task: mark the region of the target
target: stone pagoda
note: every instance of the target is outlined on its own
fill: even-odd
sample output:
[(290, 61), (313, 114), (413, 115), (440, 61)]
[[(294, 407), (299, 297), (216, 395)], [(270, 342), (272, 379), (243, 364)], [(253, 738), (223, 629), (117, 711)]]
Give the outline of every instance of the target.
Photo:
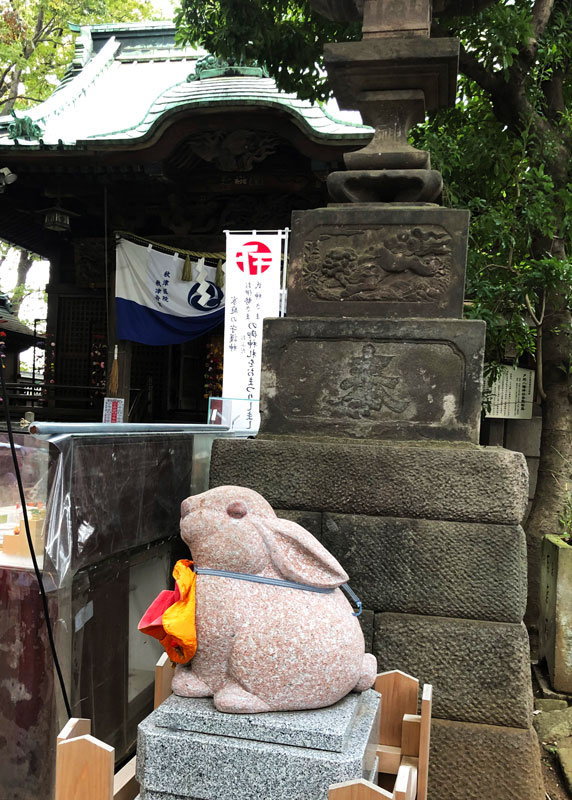
[(408, 145), (408, 130), (429, 111), (454, 104), (459, 46), (457, 39), (430, 39), (431, 0), (314, 0), (315, 9), (337, 21), (363, 17), (363, 41), (326, 45), (325, 61), (340, 107), (357, 110), (376, 131), (367, 146), (345, 155), (346, 171), (333, 172), (328, 179), (330, 206), (293, 214), (287, 318), (265, 321), (260, 435), (254, 440), (218, 440), (212, 452), (211, 485), (242, 484), (263, 493), (281, 516), (288, 516), (310, 529), (343, 564), (364, 604), (364, 633), (381, 671), (398, 668), (434, 685), (435, 696), (429, 786), (431, 800), (543, 800), (537, 737), (531, 726), (532, 699), (527, 631), (522, 622), (526, 599), (526, 547), (521, 522), (527, 502), (527, 468), (521, 453), (478, 446), (485, 323), (462, 319), (469, 213), (441, 207), (442, 176), (431, 167), (429, 154)]

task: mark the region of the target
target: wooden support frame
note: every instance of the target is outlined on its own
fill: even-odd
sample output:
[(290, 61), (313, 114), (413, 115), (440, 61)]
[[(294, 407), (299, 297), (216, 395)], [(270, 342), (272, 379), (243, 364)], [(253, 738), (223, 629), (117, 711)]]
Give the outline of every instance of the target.
[(378, 772), (396, 776), (392, 793), (362, 779), (333, 785), (329, 789), (328, 800), (402, 800), (427, 800), (427, 792), (432, 704), (432, 685), (424, 685), (420, 710), (418, 706), (419, 680), (400, 671), (396, 670), (378, 675), (373, 688), (381, 694), (381, 708), (377, 748)]
[[(114, 774), (114, 749), (91, 735), (91, 719), (71, 718), (57, 737), (56, 754), (56, 773), (55, 800), (134, 800), (139, 792), (139, 785), (136, 778), (136, 757), (132, 758), (121, 770)], [(171, 693), (171, 684), (174, 666), (165, 652), (160, 658), (155, 668), (154, 708), (160, 705)]]
[(401, 747), (402, 720), (404, 714), (417, 714), (418, 704), (419, 680), (398, 670), (393, 671), (379, 674), (376, 679), (373, 688), (382, 695), (382, 712), (380, 716), (379, 744)]
[(100, 741), (89, 734), (74, 735), (76, 731), (80, 731), (89, 720), (79, 719), (71, 719), (68, 723), (69, 728), (64, 739), (64, 730), (58, 739), (56, 753), (56, 785), (55, 800), (110, 800), (113, 796), (114, 764), (114, 748)]
[(328, 800), (392, 800), (393, 795), (381, 788), (374, 785), (368, 781), (362, 779), (331, 785), (328, 792)]
[[(328, 800), (427, 800), (427, 791), (432, 703), (432, 687), (426, 684), (423, 688), (420, 713), (417, 713), (419, 680), (399, 671), (378, 674), (374, 687), (381, 693), (382, 712), (380, 717), (379, 742), (376, 751), (379, 772), (396, 775), (393, 793), (363, 779), (354, 780), (329, 786)], [(55, 800), (135, 800), (139, 790), (136, 774), (136, 757), (132, 759), (114, 776), (114, 748), (91, 736), (91, 723), (89, 719), (71, 718), (57, 737)], [(157, 663), (155, 670), (155, 691), (154, 702), (156, 707), (170, 695), (173, 666), (165, 653)]]
[(156, 664), (155, 669), (154, 702), (154, 708), (156, 708), (172, 694), (171, 685), (175, 665), (170, 660), (166, 651), (160, 657)]
[(419, 749), (419, 776), (418, 795), (417, 800), (427, 800), (428, 775), (429, 765), (430, 739), (432, 708), (432, 685), (426, 684), (423, 688), (421, 707), (420, 740)]

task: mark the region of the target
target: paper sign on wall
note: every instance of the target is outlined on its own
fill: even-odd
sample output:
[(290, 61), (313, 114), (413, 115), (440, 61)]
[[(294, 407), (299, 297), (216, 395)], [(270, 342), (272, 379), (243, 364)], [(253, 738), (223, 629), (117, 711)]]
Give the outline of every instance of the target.
[(490, 418), (525, 419), (531, 419), (534, 396), (534, 378), (535, 374), (533, 370), (503, 366), (498, 378), (490, 387), (491, 408), (485, 415)]
[(224, 399), (243, 401), (233, 403), (231, 425), (232, 430), (258, 431), (260, 418), (258, 409), (260, 392), (261, 353), (264, 317), (279, 317), (280, 305), (280, 283), (282, 255), (286, 237), (286, 231), (258, 232), (236, 232), (226, 231), (226, 237), (225, 316), (223, 394)]
[(102, 423), (122, 423), (124, 415), (124, 398), (117, 398), (105, 397), (104, 401)]

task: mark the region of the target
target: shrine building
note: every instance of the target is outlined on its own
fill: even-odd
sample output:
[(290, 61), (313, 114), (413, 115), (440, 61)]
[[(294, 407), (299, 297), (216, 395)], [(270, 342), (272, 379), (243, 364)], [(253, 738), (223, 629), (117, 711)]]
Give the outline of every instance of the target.
[(206, 422), (208, 395), (219, 392), (222, 326), (181, 345), (157, 346), (116, 340), (114, 312), (115, 241), (118, 230), (139, 242), (183, 252), (224, 254), (225, 230), (280, 229), (290, 226), (291, 211), (327, 205), (326, 176), (343, 165), (343, 153), (360, 147), (371, 135), (371, 128), (332, 115), (328, 109), (283, 92), (256, 66), (229, 66), (195, 48), (175, 46), (175, 26), (167, 22), (78, 26), (73, 59), (62, 82), (47, 100), (14, 116), (0, 117), (0, 164), (18, 177), (0, 196), (0, 238), (50, 260), (45, 375), (33, 409), (37, 417), (59, 421), (100, 420), (109, 364), (115, 345), (119, 345), (119, 394), (129, 403), (130, 421)]

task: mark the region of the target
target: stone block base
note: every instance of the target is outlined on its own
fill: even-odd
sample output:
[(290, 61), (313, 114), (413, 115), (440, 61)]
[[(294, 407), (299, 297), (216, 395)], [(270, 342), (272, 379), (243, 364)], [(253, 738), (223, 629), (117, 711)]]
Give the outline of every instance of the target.
[(525, 534), (520, 526), (498, 525), (355, 515), (324, 514), (319, 538), (325, 546), (343, 565), (350, 577), (351, 586), (360, 597), (364, 606), (377, 612), (394, 612), (521, 623), (526, 603), (527, 571)]
[(532, 720), (532, 692), (531, 688), (528, 638), (525, 625), (388, 613), (375, 615), (374, 650), (380, 671), (399, 669), (417, 677), (421, 683), (432, 683), (434, 691), (433, 715), (444, 719), (527, 728)]
[(336, 436), (363, 439), (478, 441), (481, 412), (482, 364), (485, 335), (485, 323), (469, 320), (412, 320), (311, 318), (265, 319), (262, 362), (261, 433)]
[(532, 727), (525, 729), (455, 722), (434, 719), (432, 725), (428, 799), (433, 800), (524, 800), (544, 800), (545, 794), (542, 780), (538, 740)]
[(273, 507), (298, 510), (508, 524), (519, 524), (525, 512), (528, 493), (528, 472), (523, 454), (496, 448), (483, 448), (466, 444), (453, 445), (375, 442), (271, 436), (245, 440), (219, 439), (213, 443), (210, 486), (240, 485), (259, 491)]
[(425, 205), (404, 205), (352, 202), (306, 211), (294, 212), (292, 219), (292, 238), (288, 276), (288, 313), (294, 316), (356, 317), (361, 323), (366, 317), (427, 318), (462, 317), (462, 310), (469, 213), (461, 210)]
[(571, 630), (572, 610), (572, 548), (557, 536), (550, 535), (543, 538), (542, 545), (540, 641), (541, 654), (546, 658), (552, 687), (559, 692), (572, 693), (572, 634)]
[(172, 697), (139, 725), (137, 776), (141, 789), (140, 800), (260, 800), (325, 800), (329, 785), (357, 778), (371, 778), (376, 767), (375, 748), (378, 730), (379, 695), (371, 690), (360, 695), (351, 694), (332, 707), (310, 711), (246, 715), (226, 714), (216, 711), (210, 700)]

